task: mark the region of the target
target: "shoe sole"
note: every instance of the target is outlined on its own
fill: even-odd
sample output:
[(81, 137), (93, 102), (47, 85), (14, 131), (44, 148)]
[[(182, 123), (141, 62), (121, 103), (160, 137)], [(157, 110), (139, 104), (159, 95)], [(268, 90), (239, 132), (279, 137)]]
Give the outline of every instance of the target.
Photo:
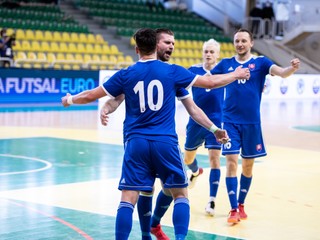
[(240, 222), (240, 218), (239, 220), (235, 219), (228, 219), (227, 222), (230, 223), (239, 223)]

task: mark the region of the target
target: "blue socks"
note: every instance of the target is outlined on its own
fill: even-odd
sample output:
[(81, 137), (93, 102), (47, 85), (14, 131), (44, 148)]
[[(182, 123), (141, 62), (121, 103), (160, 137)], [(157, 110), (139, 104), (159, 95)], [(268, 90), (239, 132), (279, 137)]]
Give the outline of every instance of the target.
[(174, 200), (173, 218), (173, 222), (175, 234), (176, 239), (183, 240), (184, 240), (188, 232), (189, 223), (190, 217), (190, 211), (189, 200), (186, 198), (178, 198)]
[(198, 168), (198, 165), (196, 157), (193, 162), (194, 163), (192, 163), (188, 165), (187, 165), (190, 170), (194, 173), (197, 172)]
[(244, 202), (250, 187), (252, 179), (252, 177), (245, 177), (245, 176), (241, 174), (240, 183), (240, 188), (238, 202), (241, 204), (245, 203)]
[(210, 194), (210, 197), (216, 197), (219, 185), (219, 184), (221, 173), (220, 169), (211, 169), (209, 177)]
[(146, 240), (151, 239), (150, 231), (150, 227), (152, 212), (152, 199), (153, 195), (139, 195), (137, 206), (139, 218), (140, 227), (142, 234), (142, 240)]
[(172, 196), (168, 196), (164, 194), (162, 190), (161, 190), (157, 198), (156, 204), (152, 218), (151, 223), (151, 227), (155, 227), (160, 223), (161, 219), (169, 207), (173, 199)]
[(237, 193), (238, 181), (237, 177), (226, 177), (226, 185), (228, 193), (229, 199), (231, 206), (232, 209), (236, 209), (238, 208)]
[(131, 203), (121, 201), (118, 208), (116, 219), (116, 234), (115, 239), (118, 240), (127, 240), (131, 231), (132, 227), (132, 218), (134, 207)]

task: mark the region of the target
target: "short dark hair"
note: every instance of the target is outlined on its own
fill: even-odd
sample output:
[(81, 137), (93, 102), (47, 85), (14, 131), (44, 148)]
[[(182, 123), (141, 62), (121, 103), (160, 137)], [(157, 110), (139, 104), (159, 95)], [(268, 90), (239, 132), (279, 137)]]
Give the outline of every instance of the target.
[(235, 34), (240, 32), (244, 32), (248, 33), (251, 41), (253, 41), (253, 35), (249, 30), (244, 28), (239, 28), (241, 29), (236, 30), (234, 34), (235, 36)]
[(156, 31), (155, 29), (157, 36), (157, 41), (159, 41), (159, 38), (160, 34), (164, 33), (169, 35), (174, 36), (174, 32), (171, 30), (167, 28), (156, 28)]
[(156, 51), (157, 39), (157, 35), (156, 31), (150, 28), (141, 28), (136, 31), (133, 37), (140, 52), (145, 55), (149, 55), (155, 52)]

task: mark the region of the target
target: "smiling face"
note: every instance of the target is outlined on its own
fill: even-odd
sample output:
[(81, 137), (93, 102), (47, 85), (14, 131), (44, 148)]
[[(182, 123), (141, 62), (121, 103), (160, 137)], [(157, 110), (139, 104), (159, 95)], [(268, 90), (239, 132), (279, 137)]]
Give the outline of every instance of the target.
[(174, 36), (170, 35), (166, 33), (160, 33), (159, 38), (158, 36), (157, 51), (157, 58), (162, 61), (166, 61), (165, 62), (169, 61), (174, 49), (174, 42), (175, 44)]
[(245, 58), (251, 55), (251, 49), (253, 46), (253, 41), (249, 33), (247, 32), (237, 32), (234, 36), (234, 43), (235, 49), (237, 53), (240, 58)]

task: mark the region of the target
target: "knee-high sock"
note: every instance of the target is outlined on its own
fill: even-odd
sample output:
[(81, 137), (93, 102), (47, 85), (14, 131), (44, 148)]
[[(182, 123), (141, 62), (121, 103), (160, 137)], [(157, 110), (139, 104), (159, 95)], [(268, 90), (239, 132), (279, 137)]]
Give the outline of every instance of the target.
[(156, 226), (160, 223), (161, 219), (169, 207), (173, 199), (172, 196), (168, 196), (164, 194), (162, 189), (158, 195), (155, 208), (154, 211), (151, 222), (151, 227), (155, 227)]
[(250, 187), (252, 179), (252, 177), (245, 177), (245, 176), (241, 174), (240, 183), (240, 188), (238, 202), (241, 204), (245, 203), (244, 202)]
[(186, 198), (178, 198), (174, 200), (173, 218), (173, 222), (176, 239), (185, 239), (186, 236), (188, 232), (189, 223), (190, 219), (190, 211), (189, 200)]
[(238, 181), (237, 177), (226, 177), (226, 184), (229, 198), (230, 204), (232, 209), (236, 209), (238, 208), (237, 193)]
[(121, 201), (118, 208), (116, 219), (116, 240), (127, 240), (131, 231), (132, 227), (132, 218), (134, 207), (131, 203)]
[(137, 206), (139, 218), (140, 227), (142, 234), (142, 239), (151, 239), (150, 230), (151, 219), (152, 213), (152, 195), (139, 195)]
[(215, 198), (217, 194), (221, 173), (220, 169), (211, 169), (209, 179), (210, 193), (210, 197), (214, 197)]
[(191, 164), (187, 165), (190, 170), (194, 173), (198, 171), (198, 165), (196, 157), (193, 162)]

